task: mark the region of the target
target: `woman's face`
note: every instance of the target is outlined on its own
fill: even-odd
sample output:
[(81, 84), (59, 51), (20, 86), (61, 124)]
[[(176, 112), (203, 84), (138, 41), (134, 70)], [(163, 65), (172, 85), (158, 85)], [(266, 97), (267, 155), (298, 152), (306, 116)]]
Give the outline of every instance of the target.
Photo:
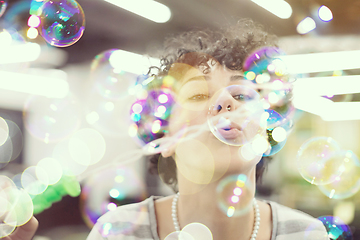
[(178, 142), (170, 149), (166, 152), (161, 153), (165, 156), (172, 155), (176, 160), (178, 169), (183, 175), (187, 175), (192, 181), (202, 184), (208, 183), (217, 179), (226, 174), (244, 173), (251, 170), (260, 160), (261, 156), (255, 156), (251, 159), (245, 159), (241, 153), (241, 146), (254, 137), (259, 131), (258, 125), (250, 119), (248, 111), (241, 111), (247, 103), (248, 98), (254, 98), (258, 97), (256, 91), (252, 89), (253, 83), (244, 79), (243, 72), (230, 70), (219, 64), (209, 64), (209, 70), (205, 75), (203, 69), (194, 68), (190, 68), (182, 75), (176, 90), (175, 96), (176, 102), (169, 120), (169, 135), (173, 136), (181, 131), (184, 132)]

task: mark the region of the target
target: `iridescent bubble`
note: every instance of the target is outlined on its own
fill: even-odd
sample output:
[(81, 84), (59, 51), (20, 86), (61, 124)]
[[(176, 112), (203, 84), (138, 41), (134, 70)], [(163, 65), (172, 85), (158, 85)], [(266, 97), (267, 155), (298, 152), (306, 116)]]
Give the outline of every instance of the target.
[(348, 198), (354, 195), (359, 191), (360, 187), (360, 163), (358, 158), (352, 151), (348, 150), (344, 150), (337, 152), (329, 157), (327, 161), (330, 162), (335, 162), (338, 167), (338, 173), (333, 181), (325, 185), (319, 185), (318, 187), (320, 191), (330, 198), (335, 199), (343, 199)]
[(339, 240), (352, 240), (353, 238), (352, 233), (349, 226), (344, 223), (340, 218), (334, 216), (330, 216), (329, 215), (325, 216), (322, 216), (317, 218), (321, 221), (325, 227), (328, 233), (328, 235), (330, 239)]
[(291, 128), (292, 124), (292, 122), (282, 117), (280, 114), (273, 110), (265, 110), (268, 115), (267, 122), (267, 133), (269, 145), (269, 149), (262, 155), (266, 156), (270, 156), (275, 154), (281, 150), (284, 146), (286, 142), (288, 133)]
[(173, 232), (167, 235), (164, 240), (181, 240), (179, 239), (184, 240), (197, 240), (195, 239), (191, 236), (191, 235), (186, 232), (178, 231), (174, 232)]
[(67, 47), (72, 45), (76, 43), (82, 36), (84, 32), (85, 28), (85, 16), (82, 7), (74, 0), (53, 0), (49, 1), (44, 1), (40, 11), (41, 15), (39, 16), (41, 20), (40, 27), (39, 25), (41, 35), (50, 45), (58, 47)]
[(4, 144), (8, 138), (9, 136), (9, 128), (5, 120), (1, 117), (0, 118), (0, 146)]
[(208, 123), (211, 131), (214, 135), (217, 138), (222, 142), (234, 146), (241, 146), (253, 140), (257, 134), (260, 134), (264, 132), (266, 127), (266, 123), (263, 119), (264, 110), (260, 102), (260, 95), (253, 89), (243, 85), (232, 85), (216, 92), (210, 101), (210, 105), (208, 119)]
[(253, 188), (254, 183), (249, 180), (246, 175), (241, 174), (239, 175), (232, 175), (225, 178), (220, 181), (218, 185), (216, 190), (217, 194), (217, 199), (220, 210), (229, 217), (242, 215), (248, 212), (252, 208), (253, 198), (251, 192)]
[(3, 14), (5, 13), (8, 3), (8, 0), (0, 0), (0, 17), (4, 15)]
[(200, 223), (195, 222), (187, 225), (181, 230), (180, 235), (180, 239), (182, 235), (182, 234), (186, 233), (191, 236), (194, 238), (192, 239), (211, 240), (213, 239), (212, 233), (209, 228), (205, 225)]
[(298, 151), (296, 160), (297, 162), (297, 167), (299, 172), (304, 179), (309, 182), (316, 185), (322, 185), (330, 183), (334, 181), (337, 177), (341, 175), (340, 167), (343, 163), (343, 159), (339, 158), (334, 158), (333, 156), (340, 151), (340, 147), (336, 141), (329, 137), (314, 137), (304, 142)]
[[(82, 216), (85, 222), (89, 227), (93, 226), (98, 218), (106, 212), (114, 210), (117, 206), (142, 201), (147, 197), (145, 185), (133, 167), (120, 166), (113, 168), (104, 170), (91, 176), (84, 181), (82, 191), (80, 197), (81, 210)], [(122, 228), (109, 226), (107, 228), (109, 233), (116, 234), (123, 234), (131, 232), (133, 230), (131, 226)], [(133, 214), (129, 220), (127, 221), (136, 222), (141, 213), (139, 211), (138, 214)]]
[(28, 130), (30, 134), (46, 143), (62, 140), (69, 136), (77, 130), (81, 121), (81, 109), (74, 97), (70, 96), (59, 99), (53, 99), (37, 96), (32, 96), (25, 103), (23, 116), (26, 129)]
[(169, 117), (174, 103), (174, 93), (167, 87), (169, 76), (161, 79), (148, 79), (148, 85), (144, 85), (137, 94), (137, 100), (132, 105), (130, 109), (130, 118), (136, 129), (136, 137), (142, 145), (147, 144), (154, 140), (162, 137), (167, 130)]
[(91, 65), (90, 80), (90, 84), (93, 92), (99, 94), (105, 99), (112, 100), (120, 100), (129, 95), (131, 91), (131, 88), (135, 86), (136, 75), (126, 72), (121, 69), (116, 69), (111, 63), (110, 59), (113, 53), (114, 53), (119, 49), (110, 49), (99, 54), (94, 58)]

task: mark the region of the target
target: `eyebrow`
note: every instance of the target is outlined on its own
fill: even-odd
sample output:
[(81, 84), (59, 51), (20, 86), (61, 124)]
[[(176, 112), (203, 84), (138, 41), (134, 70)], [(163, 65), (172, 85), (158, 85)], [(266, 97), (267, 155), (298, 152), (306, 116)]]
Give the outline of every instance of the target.
[[(201, 75), (193, 77), (192, 77), (184, 81), (183, 84), (190, 82), (190, 81), (205, 80), (207, 81), (211, 79), (208, 75)], [(234, 75), (230, 77), (230, 81), (233, 81), (244, 80), (244, 76), (242, 75)]]

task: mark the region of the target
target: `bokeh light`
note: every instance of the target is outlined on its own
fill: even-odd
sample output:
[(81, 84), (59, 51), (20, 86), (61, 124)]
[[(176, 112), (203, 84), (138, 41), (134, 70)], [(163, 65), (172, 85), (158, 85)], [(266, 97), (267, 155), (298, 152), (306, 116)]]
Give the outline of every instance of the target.
[(332, 157), (341, 150), (337, 142), (329, 137), (314, 137), (304, 142), (298, 151), (296, 161), (298, 170), (301, 175), (304, 179), (312, 184), (318, 185), (322, 185), (330, 183), (334, 181), (341, 174), (340, 167), (343, 163), (343, 159), (339, 158)]
[(242, 215), (248, 212), (252, 207), (253, 200), (252, 191), (254, 183), (249, 180), (246, 175), (241, 174), (239, 175), (232, 175), (225, 178), (220, 181), (216, 189), (217, 193), (217, 197), (218, 205), (220, 209), (223, 213), (229, 217)]
[(8, 3), (8, 0), (0, 0), (0, 17), (4, 15), (3, 14), (5, 13)]
[(1, 117), (0, 118), (0, 146), (4, 144), (7, 140), (9, 136), (9, 128), (5, 120)]
[(335, 162), (338, 167), (338, 173), (334, 180), (329, 183), (325, 185), (319, 185), (318, 187), (322, 193), (323, 193), (328, 197), (334, 199), (343, 199), (348, 198), (354, 195), (359, 191), (360, 187), (360, 162), (357, 156), (352, 151), (348, 150), (341, 150), (330, 156), (330, 157), (327, 161), (331, 162)]
[(31, 219), (33, 212), (33, 206), (31, 198), (27, 192), (22, 189), (18, 189), (12, 180), (4, 176), (0, 176), (0, 216), (1, 220), (0, 227), (0, 238), (5, 237), (11, 234), (17, 226), (23, 225)]
[[(80, 209), (85, 223), (90, 227), (92, 227), (100, 216), (109, 211), (114, 209), (114, 205), (117, 206), (134, 202), (140, 202), (146, 198), (146, 192), (144, 184), (142, 180), (133, 168), (124, 166), (117, 166), (119, 167), (104, 170), (96, 173), (85, 180), (80, 197)], [(128, 228), (121, 228), (111, 228), (112, 232), (117, 231), (121, 233), (131, 232), (134, 229)], [(139, 214), (134, 214), (133, 222), (135, 222), (140, 215), (140, 211)]]
[(28, 26), (33, 28), (37, 28), (39, 26), (41, 22), (39, 17), (35, 15), (31, 15), (28, 20)]
[(305, 18), (299, 22), (296, 29), (298, 33), (303, 35), (308, 33), (316, 28), (316, 24), (314, 20), (310, 17), (307, 17)]
[(50, 45), (58, 47), (67, 47), (72, 45), (79, 41), (83, 34), (85, 29), (85, 15), (83, 10), (81, 6), (74, 0), (54, 0), (50, 1), (43, 1), (40, 11), (41, 15), (39, 15), (41, 22), (39, 27), (41, 36), (47, 41)]

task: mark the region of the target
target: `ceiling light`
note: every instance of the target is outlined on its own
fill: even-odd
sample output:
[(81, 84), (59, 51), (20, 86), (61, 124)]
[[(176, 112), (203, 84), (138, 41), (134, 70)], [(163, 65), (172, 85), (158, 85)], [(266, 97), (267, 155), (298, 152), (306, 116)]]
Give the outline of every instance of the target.
[(360, 75), (350, 75), (346, 76), (335, 76), (321, 77), (301, 78), (297, 79), (293, 84), (293, 91), (296, 92), (316, 96), (329, 96), (345, 94), (351, 94), (360, 93)]
[(333, 15), (331, 10), (327, 7), (323, 5), (318, 9), (318, 15), (321, 20), (325, 22), (331, 21), (333, 19)]
[(290, 5), (286, 1), (282, 0), (250, 0), (253, 2), (280, 18), (285, 19), (289, 19), (292, 14), (292, 9)]
[(322, 72), (338, 70), (355, 69), (360, 68), (360, 61), (356, 61), (353, 59), (359, 59), (360, 55), (360, 50), (355, 50), (353, 51), (348, 51), (330, 52), (320, 53), (298, 54), (281, 56), (278, 58), (282, 59), (287, 67), (287, 71), (291, 74)]
[(0, 47), (1, 52), (0, 57), (0, 64), (7, 64), (11, 63), (28, 62), (35, 61), (39, 57), (41, 52), (41, 48), (39, 44), (35, 43), (27, 42), (29, 43), (13, 45), (12, 44), (6, 47)]
[(167, 22), (170, 18), (171, 17), (171, 13), (170, 9), (166, 6), (158, 2), (151, 0), (103, 0), (105, 1), (115, 5), (145, 18), (158, 23), (163, 23)]
[[(0, 89), (30, 94), (35, 95), (39, 95), (51, 98), (63, 98), (68, 94), (69, 90), (69, 86), (66, 80), (63, 79), (63, 77), (55, 77), (53, 76), (49, 77), (37, 74), (26, 74), (14, 72), (9, 72), (0, 70)], [(56, 74), (60, 75), (64, 75), (64, 71), (56, 70)]]
[(132, 73), (137, 74), (146, 74), (148, 71), (150, 66), (155, 66), (159, 65), (159, 59), (154, 58), (146, 57), (142, 55), (122, 50), (115, 50), (111, 55), (109, 59), (109, 61), (111, 65), (115, 70), (116, 71), (123, 71)]
[(306, 18), (299, 22), (296, 29), (299, 34), (305, 34), (315, 29), (316, 28), (316, 24), (314, 20), (310, 17), (306, 17)]

